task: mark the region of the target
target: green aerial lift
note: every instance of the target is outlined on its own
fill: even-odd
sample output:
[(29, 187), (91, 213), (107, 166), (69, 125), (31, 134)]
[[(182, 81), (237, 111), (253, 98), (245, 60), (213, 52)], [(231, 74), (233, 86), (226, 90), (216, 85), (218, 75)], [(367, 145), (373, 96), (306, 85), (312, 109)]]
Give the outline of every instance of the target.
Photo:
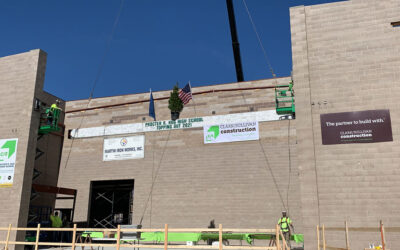
[(277, 85), (275, 88), (275, 95), (276, 111), (278, 115), (291, 115), (294, 119), (295, 117), (295, 106), (294, 97), (293, 82), (291, 82), (287, 85)]
[[(41, 122), (41, 124), (39, 130), (39, 134), (45, 135), (51, 132), (56, 132), (60, 130), (60, 128), (58, 125), (59, 117), (60, 113), (60, 109), (58, 108), (54, 108), (48, 107), (50, 108), (46, 108), (44, 113), (42, 113)], [(46, 122), (42, 124), (43, 121), (45, 121)]]

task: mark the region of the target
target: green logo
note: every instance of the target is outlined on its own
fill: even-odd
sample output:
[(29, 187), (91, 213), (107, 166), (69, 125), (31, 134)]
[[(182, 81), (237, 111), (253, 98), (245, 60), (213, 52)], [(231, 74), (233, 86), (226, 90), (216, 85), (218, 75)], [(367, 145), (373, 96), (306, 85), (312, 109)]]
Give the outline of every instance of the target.
[(219, 126), (212, 126), (208, 129), (207, 133), (208, 132), (207, 136), (206, 137), (206, 141), (212, 141), (216, 139), (219, 135), (220, 134), (220, 130)]
[(4, 149), (8, 149), (9, 153), (8, 151), (8, 158), (9, 158), (14, 154), (16, 147), (16, 140), (10, 140), (8, 141), (0, 148)]
[(6, 161), (6, 160), (11, 158), (11, 157), (15, 152), (16, 150), (17, 140), (6, 140), (6, 141), (0, 149), (0, 162)]

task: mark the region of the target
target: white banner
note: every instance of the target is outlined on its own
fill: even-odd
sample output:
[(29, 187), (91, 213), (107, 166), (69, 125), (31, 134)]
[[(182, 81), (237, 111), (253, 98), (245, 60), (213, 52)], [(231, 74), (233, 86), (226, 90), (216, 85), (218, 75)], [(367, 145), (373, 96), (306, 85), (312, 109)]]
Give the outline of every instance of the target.
[(0, 139), (0, 187), (11, 187), (13, 183), (13, 181), (15, 166), (17, 150), (17, 147), (18, 139), (16, 138), (12, 139)]
[(204, 131), (204, 144), (213, 143), (233, 142), (238, 141), (259, 140), (259, 136), (258, 121), (252, 122), (243, 122), (230, 124), (210, 125), (206, 125), (203, 127)]
[(108, 136), (126, 134), (130, 134), (148, 132), (177, 129), (198, 128), (208, 125), (214, 124), (237, 123), (251, 121), (265, 122), (272, 121), (277, 121), (283, 119), (292, 119), (292, 116), (277, 115), (275, 109), (271, 110), (252, 112), (242, 113), (210, 116), (191, 118), (187, 118), (179, 119), (175, 121), (169, 120), (141, 123), (123, 124), (106, 126), (86, 128), (75, 129), (71, 131), (71, 137), (76, 138), (85, 138), (103, 136)]
[(144, 135), (140, 135), (138, 136), (125, 137), (113, 138), (108, 138), (104, 139), (103, 156), (103, 161), (122, 160), (133, 159), (144, 158)]

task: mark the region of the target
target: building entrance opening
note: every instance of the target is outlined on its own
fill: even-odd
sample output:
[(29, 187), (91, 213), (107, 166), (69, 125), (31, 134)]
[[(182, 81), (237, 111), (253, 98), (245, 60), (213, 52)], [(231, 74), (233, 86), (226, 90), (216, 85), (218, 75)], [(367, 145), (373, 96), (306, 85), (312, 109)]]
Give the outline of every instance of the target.
[(116, 228), (118, 224), (128, 225), (132, 224), (132, 218), (133, 214), (132, 210), (133, 206), (134, 190), (134, 179), (129, 180), (96, 181), (91, 181), (91, 192), (89, 214), (89, 226), (97, 228)]

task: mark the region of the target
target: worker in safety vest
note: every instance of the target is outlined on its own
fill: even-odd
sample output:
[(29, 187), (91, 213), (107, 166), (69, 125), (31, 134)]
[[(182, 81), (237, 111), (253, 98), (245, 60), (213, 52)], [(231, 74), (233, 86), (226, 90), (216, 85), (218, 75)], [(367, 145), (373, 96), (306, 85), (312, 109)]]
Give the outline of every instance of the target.
[(57, 109), (61, 109), (57, 106), (60, 104), (60, 101), (57, 99), (55, 103), (51, 105), (50, 109), (52, 110)]
[[(53, 228), (61, 228), (63, 224), (61, 218), (60, 219), (59, 214), (57, 210), (56, 212), (55, 210), (54, 215), (50, 215), (50, 218), (52, 225)], [(61, 239), (61, 235), (59, 231), (53, 231), (53, 241), (56, 242), (60, 241)]]
[(279, 219), (278, 224), (284, 236), (286, 242), (289, 247), (290, 247), (290, 240), (291, 232), (290, 228), (292, 228), (293, 231), (294, 229), (294, 228), (292, 224), (292, 220), (288, 217), (286, 211), (282, 211), (282, 217)]
[(50, 107), (50, 109), (48, 109), (47, 118), (47, 124), (50, 125), (53, 123), (54, 118), (54, 114), (56, 109), (61, 110), (61, 108), (59, 108), (60, 101), (57, 99), (55, 103), (53, 103)]

